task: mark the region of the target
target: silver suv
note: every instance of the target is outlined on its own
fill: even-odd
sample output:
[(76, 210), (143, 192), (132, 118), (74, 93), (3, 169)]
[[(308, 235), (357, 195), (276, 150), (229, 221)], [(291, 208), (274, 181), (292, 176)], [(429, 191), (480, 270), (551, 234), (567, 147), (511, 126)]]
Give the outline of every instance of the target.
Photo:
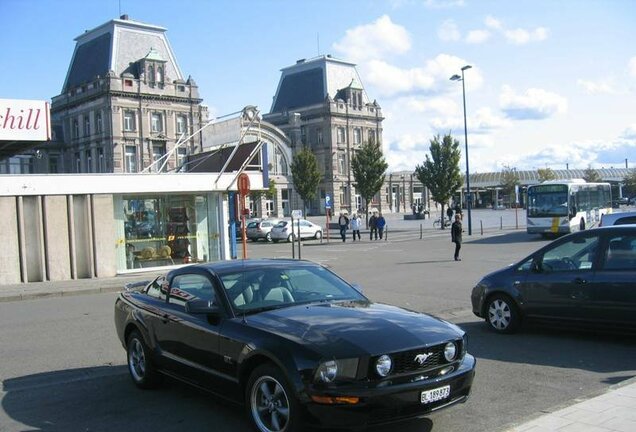
[(246, 233), (247, 239), (254, 241), (261, 239), (271, 242), (272, 241), (271, 232), (272, 228), (280, 221), (277, 219), (262, 219), (264, 220), (250, 222), (247, 226)]

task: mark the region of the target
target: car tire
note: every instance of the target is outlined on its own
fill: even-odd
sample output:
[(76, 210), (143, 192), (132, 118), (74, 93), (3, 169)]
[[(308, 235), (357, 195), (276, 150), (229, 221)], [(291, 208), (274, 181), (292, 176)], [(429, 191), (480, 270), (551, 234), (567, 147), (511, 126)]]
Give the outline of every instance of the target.
[(320, 240), (322, 237), (322, 231), (317, 231), (314, 237), (316, 240)]
[(581, 219), (580, 224), (580, 231), (584, 231), (586, 228), (585, 220), (583, 219)]
[(245, 405), (255, 430), (262, 432), (294, 432), (302, 430), (300, 410), (299, 404), (290, 385), (281, 371), (269, 362), (256, 368), (251, 374), (248, 380), (245, 393)]
[(155, 388), (160, 382), (160, 376), (153, 365), (149, 350), (143, 338), (139, 332), (136, 330), (130, 333), (127, 343), (127, 360), (129, 373), (135, 385), (140, 388), (145, 389)]
[(272, 238), (271, 233), (268, 232), (266, 235), (266, 238), (265, 238), (267, 242), (272, 242)]
[(521, 317), (518, 308), (513, 300), (509, 296), (502, 294), (495, 294), (488, 299), (485, 310), (485, 319), (491, 329), (498, 333), (503, 333), (508, 334), (516, 332), (521, 322)]

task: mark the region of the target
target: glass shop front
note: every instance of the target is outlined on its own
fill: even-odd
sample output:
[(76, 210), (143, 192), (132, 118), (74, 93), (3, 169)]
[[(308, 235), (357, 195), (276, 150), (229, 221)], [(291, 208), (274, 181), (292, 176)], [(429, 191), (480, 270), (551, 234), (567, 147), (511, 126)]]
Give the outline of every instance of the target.
[(117, 251), (118, 271), (221, 260), (220, 209), (220, 194), (209, 193), (207, 194), (172, 194), (122, 195), (115, 197), (115, 213), (117, 221), (118, 246)]

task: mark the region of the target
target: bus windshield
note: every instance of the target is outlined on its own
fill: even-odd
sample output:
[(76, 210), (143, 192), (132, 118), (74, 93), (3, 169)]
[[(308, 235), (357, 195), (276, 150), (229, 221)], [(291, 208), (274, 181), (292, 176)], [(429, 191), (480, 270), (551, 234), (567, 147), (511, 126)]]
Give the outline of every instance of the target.
[(528, 204), (527, 213), (528, 217), (559, 217), (568, 215), (568, 190), (567, 186), (561, 185), (543, 185), (528, 189)]

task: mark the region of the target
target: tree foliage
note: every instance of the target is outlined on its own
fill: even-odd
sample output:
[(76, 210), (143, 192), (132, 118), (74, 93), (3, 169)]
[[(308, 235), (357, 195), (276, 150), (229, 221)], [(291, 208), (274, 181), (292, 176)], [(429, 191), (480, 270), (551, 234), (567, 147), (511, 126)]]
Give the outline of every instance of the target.
[(250, 195), (252, 200), (257, 200), (262, 197), (264, 197), (268, 199), (272, 199), (276, 197), (277, 191), (276, 184), (274, 179), (269, 179), (269, 186), (267, 190), (261, 191), (252, 192)]
[(636, 196), (636, 169), (632, 169), (623, 180), (623, 185), (624, 183), (623, 189), (626, 195), (630, 197)]
[(548, 168), (543, 169), (539, 169), (537, 170), (538, 176), (539, 181), (542, 182), (550, 180), (554, 180), (556, 179), (556, 175), (552, 169), (548, 167)]
[(596, 182), (600, 182), (602, 181), (601, 177), (598, 172), (588, 165), (588, 167), (584, 172), (583, 179), (587, 182), (593, 183)]
[(317, 188), (321, 179), (321, 174), (318, 169), (316, 157), (309, 149), (305, 148), (294, 156), (291, 166), (294, 187), (296, 191), (300, 196), (303, 201), (304, 206), (306, 209), (306, 202), (315, 198), (317, 194)]
[(502, 172), (500, 185), (501, 185), (504, 195), (507, 195), (509, 198), (509, 202), (512, 202), (512, 197), (515, 192), (516, 186), (520, 185), (520, 180), (516, 170), (517, 169), (505, 166)]
[(356, 189), (364, 200), (366, 208), (376, 193), (381, 190), (385, 177), (385, 173), (388, 167), (388, 163), (385, 160), (379, 143), (368, 142), (361, 145), (351, 161), (352, 169), (356, 184)]
[[(422, 184), (428, 188), (434, 201), (441, 205), (442, 219), (445, 215), (444, 208), (445, 204), (449, 201), (455, 191), (461, 187), (463, 180), (460, 172), (459, 163), (461, 155), (459, 148), (459, 142), (449, 134), (444, 136), (441, 140), (439, 135), (435, 136), (430, 142), (430, 159), (428, 153), (422, 165), (416, 165), (415, 175)], [(442, 229), (444, 229), (444, 224), (440, 224)]]

